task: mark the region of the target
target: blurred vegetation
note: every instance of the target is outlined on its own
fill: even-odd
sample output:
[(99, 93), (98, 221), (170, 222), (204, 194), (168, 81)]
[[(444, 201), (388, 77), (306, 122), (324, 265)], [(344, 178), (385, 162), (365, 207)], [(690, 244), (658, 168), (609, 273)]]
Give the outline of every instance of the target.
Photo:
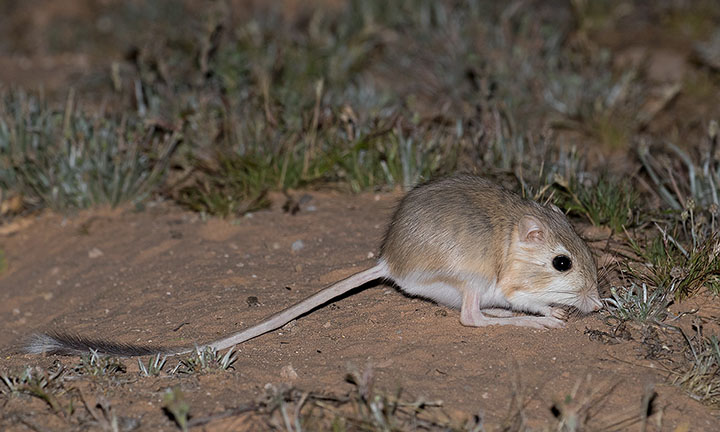
[(96, 115), (92, 117), (74, 110), (72, 91), (63, 110), (52, 110), (44, 100), (28, 96), (23, 92), (17, 91), (5, 94), (0, 109), (0, 186), (3, 190), (22, 195), (30, 205), (48, 207), (57, 210), (65, 210), (105, 204), (115, 205), (127, 201), (139, 201), (149, 196), (164, 175), (171, 156), (178, 142), (178, 136), (159, 132), (153, 127), (147, 127), (136, 117), (113, 118)]
[[(72, 167), (50, 175), (41, 165), (67, 156), (68, 143), (35, 144), (35, 158), (23, 158), (28, 137), (0, 136), (4, 188), (19, 192), (29, 203), (61, 209), (144, 199), (150, 190), (161, 191), (190, 208), (214, 214), (233, 215), (263, 207), (265, 191), (331, 183), (356, 191), (383, 188), (409, 188), (419, 181), (460, 168), (490, 175), (506, 171), (539, 188), (559, 175), (568, 180), (593, 178), (583, 158), (571, 162), (556, 156), (567, 152), (567, 136), (586, 153), (593, 148), (627, 151), (658, 110), (643, 108), (652, 90), (636, 64), (617, 67), (611, 50), (592, 40), (593, 33), (613, 30), (627, 15), (644, 14), (642, 4), (633, 2), (551, 2), (530, 7), (483, 1), (404, 0), (393, 2), (351, 0), (331, 7), (299, 6), (290, 14), (279, 3), (255, 7), (238, 18), (227, 2), (211, 2), (199, 11), (189, 2), (113, 2), (97, 11), (96, 33), (103, 36), (90, 43), (89, 28), (70, 18), (59, 19), (48, 26), (58, 40), (44, 44), (49, 53), (72, 49), (96, 54), (106, 47), (129, 46), (125, 62), (115, 62), (104, 82), (112, 83), (112, 97), (124, 102), (107, 114), (77, 112), (69, 99), (70, 114), (50, 109), (43, 100), (8, 92), (3, 113), (4, 130), (20, 131), (31, 122), (42, 122), (42, 134), (67, 139), (99, 139), (108, 150), (116, 140), (156, 149), (131, 149), (124, 154), (87, 155), (87, 160), (143, 157), (145, 162), (128, 160), (120, 168), (97, 162), (81, 162), (84, 180), (70, 180)], [(710, 37), (710, 20), (718, 11), (707, 3), (693, 8), (667, 2), (653, 19), (698, 38)], [(156, 144), (136, 144), (144, 139), (159, 139), (158, 128), (183, 144), (169, 165)], [(23, 172), (16, 161), (32, 159), (35, 166)], [(129, 177), (157, 168), (147, 181)], [(159, 189), (158, 176), (168, 181)], [(125, 27), (138, 33), (114, 31)]]
[[(515, 187), (525, 196), (556, 204), (569, 214), (610, 230), (604, 251), (622, 257), (623, 264), (601, 272), (619, 272), (606, 301), (612, 318), (649, 324), (666, 321), (670, 303), (701, 292), (720, 292), (717, 228), (720, 189), (719, 107), (720, 73), (720, 3), (712, 0), (643, 2), (639, 0), (504, 2), (472, 0), (352, 0), (325, 3), (259, 2), (239, 8), (234, 1), (181, 1), (89, 2), (87, 15), (58, 14), (39, 30), (17, 31), (8, 17), (22, 14), (20, 1), (0, 4), (0, 53), (58, 56), (71, 52), (88, 57), (81, 76), (52, 95), (44, 89), (0, 88), (0, 218), (44, 208), (65, 212), (97, 205), (141, 204), (149, 199), (169, 199), (197, 212), (233, 217), (268, 206), (268, 191), (332, 186), (350, 192), (407, 189), (426, 179), (460, 170), (475, 172)], [(696, 367), (677, 380), (695, 394), (706, 383), (694, 370), (717, 371), (717, 341), (701, 345), (710, 354), (693, 356)]]
[[(473, 171), (518, 187), (525, 196), (550, 202), (620, 236), (654, 221), (666, 234), (662, 254), (649, 253), (661, 234), (622, 240), (638, 246), (645, 276), (635, 280), (650, 289), (670, 290), (672, 267), (697, 273), (695, 255), (711, 247), (716, 226), (720, 169), (716, 104), (705, 94), (720, 91), (715, 56), (720, 7), (712, 2), (662, 2), (651, 9), (638, 1), (564, 1), (527, 4), (520, 2), (400, 0), (394, 2), (350, 0), (322, 7), (302, 4), (289, 9), (281, 2), (233, 9), (233, 2), (210, 1), (201, 8), (191, 2), (111, 2), (105, 6), (88, 6), (98, 18), (93, 27), (63, 16), (46, 25), (57, 41), (40, 39), (39, 48), (50, 54), (71, 49), (90, 55), (126, 53), (98, 75), (90, 73), (80, 85), (103, 96), (90, 102), (80, 90), (67, 89), (62, 99), (49, 101), (43, 92), (4, 88), (0, 110), (0, 183), (3, 215), (45, 207), (65, 211), (101, 204), (141, 203), (149, 198), (168, 198), (197, 212), (232, 217), (268, 206), (268, 191), (331, 186), (354, 192), (411, 187), (419, 182), (457, 170)], [(682, 74), (660, 83), (651, 41), (639, 41), (636, 52), (612, 40), (630, 24), (659, 27), (672, 46), (682, 45), (693, 51), (695, 63), (686, 62)], [(29, 44), (32, 34), (4, 42), (19, 49)], [(701, 276), (704, 286), (714, 278)]]
[[(584, 12), (575, 3), (536, 9), (503, 6), (492, 2), (406, 0), (391, 2), (353, 0), (335, 8), (307, 8), (288, 18), (278, 5), (263, 6), (231, 28), (227, 4), (218, 1), (204, 11), (188, 33), (172, 29), (134, 46), (129, 55), (130, 64), (114, 64), (110, 76), (117, 96), (129, 106), (119, 114), (138, 135), (138, 120), (168, 128), (182, 144), (166, 176), (171, 189), (162, 189), (185, 206), (213, 214), (236, 214), (262, 207), (266, 190), (334, 183), (355, 191), (395, 187), (408, 188), (424, 179), (458, 169), (472, 170), (492, 175), (497, 172), (522, 173), (522, 180), (542, 186), (558, 174), (573, 176), (585, 166), (564, 166), (552, 157), (560, 151), (547, 124), (579, 129), (609, 148), (627, 147), (632, 128), (613, 118), (626, 118), (626, 112), (641, 99), (642, 89), (633, 71), (613, 71), (607, 49), (572, 42), (586, 25), (577, 21)], [(100, 202), (114, 203), (145, 198), (147, 187), (85, 186), (91, 196), (70, 198), (68, 179), (37, 179), (38, 166), (30, 173), (13, 168), (3, 187), (16, 188), (30, 203), (39, 201), (54, 208), (83, 207)], [(166, 19), (177, 15), (167, 3), (160, 1), (152, 12), (144, 1), (132, 7), (113, 4), (112, 24), (169, 13)], [(9, 95), (5, 112), (6, 130), (24, 128), (18, 114), (17, 95)], [(95, 167), (95, 176), (107, 183), (121, 176), (105, 165)], [(24, 143), (12, 143), (14, 156), (4, 156), (3, 167), (13, 166)], [(72, 130), (81, 128), (89, 115), (70, 115)], [(106, 128), (121, 128), (115, 114), (102, 115)], [(63, 136), (57, 122), (43, 126), (45, 135)], [(62, 151), (44, 144), (47, 161), (62, 157)], [(51, 113), (37, 109), (34, 117), (64, 117), (63, 112)], [(143, 170), (130, 167), (140, 162), (127, 162), (126, 176)], [(87, 129), (84, 137), (113, 133)], [(141, 138), (124, 137), (130, 144)], [(43, 106), (41, 100), (24, 105)]]
[(596, 226), (607, 226), (614, 232), (622, 232), (634, 224), (638, 215), (637, 210), (639, 203), (639, 195), (627, 180), (623, 180), (612, 178), (607, 174), (600, 174), (597, 181), (590, 185), (579, 184), (576, 180), (564, 191), (559, 193), (562, 197), (559, 201), (559, 205), (570, 213), (585, 216), (589, 222)]

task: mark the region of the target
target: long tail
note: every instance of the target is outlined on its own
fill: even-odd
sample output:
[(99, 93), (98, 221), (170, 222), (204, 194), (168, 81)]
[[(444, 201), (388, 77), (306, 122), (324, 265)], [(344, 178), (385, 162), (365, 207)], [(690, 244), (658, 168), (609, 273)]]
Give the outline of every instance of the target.
[(208, 344), (207, 346), (220, 350), (236, 345), (281, 327), (302, 315), (368, 282), (378, 279), (389, 277), (384, 263), (380, 263), (373, 267), (355, 274), (328, 287), (300, 302), (272, 316), (251, 328), (241, 331), (226, 338)]
[(70, 333), (53, 331), (45, 333), (33, 334), (25, 346), (25, 352), (32, 354), (43, 354), (41, 353), (64, 355), (82, 355), (94, 351), (103, 355), (127, 357), (162, 354), (169, 355), (185, 353), (191, 351), (186, 348), (173, 348), (154, 345), (149, 345), (118, 343), (106, 340), (90, 338)]
[[(209, 347), (218, 350), (222, 350), (241, 343), (283, 326), (289, 322), (338, 297), (366, 283), (374, 280), (388, 277), (386, 265), (382, 262), (371, 268), (357, 273), (326, 288), (298, 303), (266, 319), (254, 326), (217, 341), (198, 347), (202, 349)], [(106, 340), (94, 339), (62, 332), (50, 332), (33, 335), (25, 346), (25, 352), (33, 354), (81, 355), (94, 351), (100, 354), (127, 357), (161, 354), (168, 355), (182, 354), (194, 351), (196, 347), (172, 348), (150, 345), (141, 345), (118, 343)]]

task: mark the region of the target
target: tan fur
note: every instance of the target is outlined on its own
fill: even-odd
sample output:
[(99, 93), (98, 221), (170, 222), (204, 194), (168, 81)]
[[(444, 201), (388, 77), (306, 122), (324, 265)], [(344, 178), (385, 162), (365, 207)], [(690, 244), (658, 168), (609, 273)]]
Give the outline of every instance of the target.
[(418, 188), (410, 192), (400, 205), (388, 230), (381, 252), (393, 274), (402, 276), (419, 269), (429, 272), (453, 269), (457, 271), (477, 274), (490, 279), (495, 279), (505, 294), (510, 295), (517, 291), (539, 292), (548, 289), (557, 275), (552, 269), (528, 265), (529, 258), (537, 259), (538, 248), (521, 247), (517, 227), (522, 217), (529, 215), (541, 222), (547, 243), (539, 249), (550, 256), (555, 245), (563, 245), (575, 260), (574, 271), (580, 273), (576, 279), (590, 291), (596, 288), (595, 263), (587, 247), (578, 237), (564, 215), (557, 208), (545, 207), (533, 201), (525, 200), (493, 183), (475, 176), (460, 175)]

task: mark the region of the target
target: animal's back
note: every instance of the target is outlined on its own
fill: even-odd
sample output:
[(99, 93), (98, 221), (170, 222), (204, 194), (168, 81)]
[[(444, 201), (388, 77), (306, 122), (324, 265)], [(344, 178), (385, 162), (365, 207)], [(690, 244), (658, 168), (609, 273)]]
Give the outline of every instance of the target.
[(479, 259), (488, 272), (498, 270), (507, 251), (512, 227), (517, 223), (518, 215), (534, 204), (483, 178), (471, 175), (458, 175), (420, 185), (407, 194), (396, 210), (381, 247), (381, 255), (394, 275), (401, 276), (419, 269), (430, 272), (445, 269), (461, 269), (466, 266), (477, 267)]

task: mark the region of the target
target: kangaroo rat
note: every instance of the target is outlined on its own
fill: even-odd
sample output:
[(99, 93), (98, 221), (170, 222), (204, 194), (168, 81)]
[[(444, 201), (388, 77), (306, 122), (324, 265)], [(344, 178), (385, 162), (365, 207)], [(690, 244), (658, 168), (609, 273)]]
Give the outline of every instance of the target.
[[(378, 262), (374, 267), (357, 273), (330, 286), (256, 325), (225, 338), (202, 346), (222, 350), (276, 329), (351, 290), (378, 279), (393, 281), (402, 290), (410, 295), (423, 297), (460, 310), (460, 322), (466, 326), (511, 325), (544, 328), (563, 327), (564, 311), (554, 305), (574, 306), (585, 314), (601, 308), (597, 287), (597, 276), (593, 258), (586, 244), (577, 236), (565, 215), (554, 205), (547, 207), (521, 197), (489, 181), (476, 176), (463, 174), (426, 183), (411, 190), (401, 201), (386, 232)], [(189, 352), (191, 348), (171, 348), (121, 344), (59, 333), (36, 334), (26, 348), (29, 353), (78, 354), (94, 350), (103, 354), (126, 356), (156, 354), (178, 354)], [(538, 315), (513, 316), (512, 311), (530, 312)]]

